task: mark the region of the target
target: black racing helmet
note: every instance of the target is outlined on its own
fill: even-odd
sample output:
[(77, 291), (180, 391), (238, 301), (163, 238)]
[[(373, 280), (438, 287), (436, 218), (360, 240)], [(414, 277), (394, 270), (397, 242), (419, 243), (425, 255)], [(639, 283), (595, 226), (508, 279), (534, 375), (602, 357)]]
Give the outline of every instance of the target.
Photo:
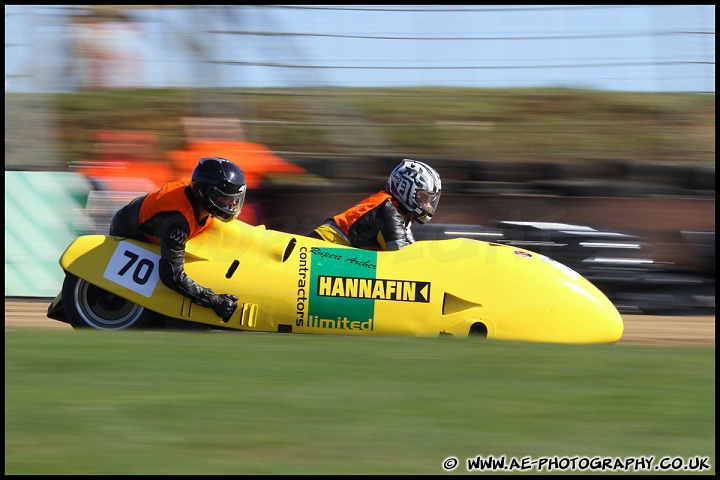
[(228, 159), (217, 157), (201, 158), (191, 176), (191, 189), (201, 205), (206, 210), (213, 216), (224, 222), (228, 222), (234, 219), (240, 214), (244, 202), (247, 187), (243, 170)]

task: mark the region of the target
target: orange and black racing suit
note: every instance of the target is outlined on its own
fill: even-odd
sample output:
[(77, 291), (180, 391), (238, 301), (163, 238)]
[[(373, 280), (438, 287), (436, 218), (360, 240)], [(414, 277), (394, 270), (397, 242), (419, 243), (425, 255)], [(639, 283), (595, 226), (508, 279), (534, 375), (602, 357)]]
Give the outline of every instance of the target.
[(411, 229), (412, 222), (402, 211), (400, 206), (388, 192), (381, 191), (361, 201), (346, 211), (327, 219), (308, 236), (319, 238), (330, 242), (368, 250), (398, 250), (415, 242)]
[(161, 258), (159, 262), (159, 276), (164, 285), (190, 299), (201, 306), (210, 306), (214, 293), (211, 289), (200, 286), (187, 276), (184, 269), (186, 241), (213, 225), (214, 217), (207, 217), (203, 225), (199, 224), (198, 217), (199, 206), (189, 186), (190, 179), (183, 179), (178, 181), (167, 183), (156, 191), (134, 199), (115, 214), (110, 227), (109, 235), (124, 237), (159, 244), (161, 249)]

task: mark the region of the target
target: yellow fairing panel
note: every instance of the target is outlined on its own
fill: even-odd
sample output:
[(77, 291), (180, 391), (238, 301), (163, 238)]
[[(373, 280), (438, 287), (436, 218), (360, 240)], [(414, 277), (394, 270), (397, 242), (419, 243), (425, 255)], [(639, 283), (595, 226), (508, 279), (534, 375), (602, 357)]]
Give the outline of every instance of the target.
[[(63, 269), (97, 286), (159, 313), (175, 318), (218, 326), (227, 325), (211, 310), (191, 303), (188, 299), (165, 287), (159, 279), (158, 274), (159, 246), (122, 238), (98, 235), (81, 236), (67, 248), (60, 259), (60, 264)], [(227, 323), (238, 323), (244, 311), (242, 304)], [(192, 262), (203, 262), (203, 259), (193, 259)]]
[[(380, 254), (380, 267), (431, 279), (432, 301), (441, 312), (441, 324), (457, 335), (467, 334), (467, 326), (477, 321), (486, 324), (489, 338), (567, 343), (613, 343), (621, 338), (623, 331), (622, 319), (614, 306), (596, 287), (572, 270), (539, 254), (508, 246), (462, 239), (428, 242), (420, 242), (395, 254)], [(410, 304), (403, 309), (407, 315), (420, 315), (418, 304)]]

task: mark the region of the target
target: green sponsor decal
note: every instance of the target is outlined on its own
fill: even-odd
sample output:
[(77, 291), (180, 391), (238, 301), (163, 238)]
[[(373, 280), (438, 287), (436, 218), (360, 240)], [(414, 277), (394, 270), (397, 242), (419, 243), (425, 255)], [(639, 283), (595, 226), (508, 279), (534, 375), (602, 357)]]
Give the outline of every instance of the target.
[(374, 330), (374, 298), (370, 296), (331, 295), (325, 294), (327, 278), (336, 278), (353, 279), (359, 281), (374, 281), (376, 276), (377, 260), (377, 252), (366, 250), (312, 247), (310, 251), (311, 275), (308, 293), (308, 308), (304, 326), (315, 328), (342, 330)]

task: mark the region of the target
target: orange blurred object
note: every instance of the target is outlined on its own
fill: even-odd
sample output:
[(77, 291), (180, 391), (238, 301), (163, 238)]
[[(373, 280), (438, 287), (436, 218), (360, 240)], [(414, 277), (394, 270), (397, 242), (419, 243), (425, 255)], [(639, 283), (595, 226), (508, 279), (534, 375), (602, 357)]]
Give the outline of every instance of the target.
[(301, 174), (306, 173), (305, 169), (291, 162), (286, 161), (272, 153), (268, 148), (261, 144), (247, 141), (229, 141), (202, 140), (191, 143), (184, 150), (176, 150), (168, 152), (168, 157), (178, 176), (189, 176), (197, 164), (199, 159), (205, 157), (223, 157), (237, 164), (245, 172), (246, 182), (249, 189), (260, 188), (264, 177), (271, 174)]
[(308, 171), (293, 163), (287, 161), (272, 153), (265, 145), (248, 141), (245, 132), (244, 125), (240, 119), (231, 117), (182, 117), (182, 122), (186, 137), (186, 147), (182, 149), (168, 152), (168, 158), (178, 176), (189, 176), (200, 158), (217, 156), (225, 158), (237, 164), (244, 171), (248, 188), (252, 189), (261, 187), (263, 179), (268, 175), (279, 174), (302, 174)]
[[(120, 130), (105, 130), (94, 132), (96, 155), (93, 159), (74, 162), (72, 168), (93, 182), (96, 190), (111, 192), (128, 192), (139, 193), (153, 191), (168, 182), (190, 176), (201, 157), (224, 157), (243, 168), (249, 189), (259, 189), (266, 175), (281, 174), (304, 174), (306, 170), (273, 154), (266, 146), (245, 140), (242, 125), (238, 119), (224, 118), (203, 118), (185, 117), (183, 121), (189, 141), (185, 148), (164, 153), (160, 148), (157, 136), (149, 132)], [(253, 225), (262, 224), (264, 217), (262, 205), (247, 201), (237, 219)]]
[(114, 191), (151, 191), (168, 182), (174, 180), (175, 174), (171, 166), (167, 163), (161, 150), (156, 135), (146, 132), (117, 130), (94, 131), (93, 136), (95, 140), (96, 155), (93, 159), (74, 162), (73, 166), (76, 171), (95, 182), (98, 189)]

